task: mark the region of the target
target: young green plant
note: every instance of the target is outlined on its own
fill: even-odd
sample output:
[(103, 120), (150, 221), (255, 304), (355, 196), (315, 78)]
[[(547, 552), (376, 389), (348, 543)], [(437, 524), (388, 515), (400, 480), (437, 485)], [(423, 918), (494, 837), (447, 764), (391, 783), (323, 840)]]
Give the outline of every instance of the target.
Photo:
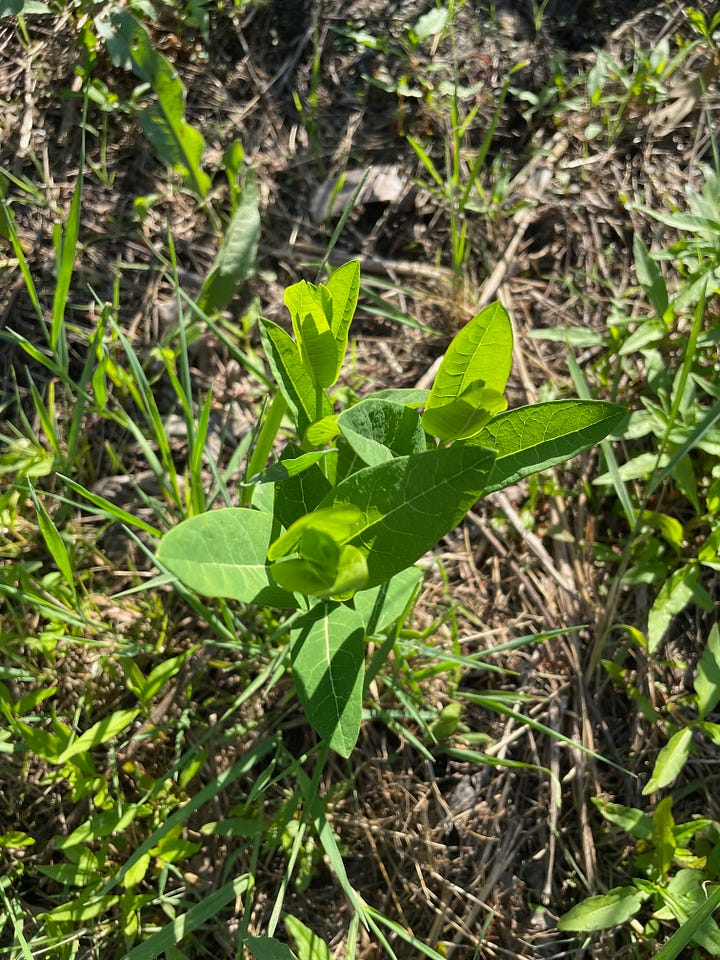
[(430, 390), (382, 390), (336, 413), (329, 392), (340, 376), (358, 296), (361, 272), (356, 261), (336, 269), (326, 284), (314, 285), (302, 281), (285, 291), (294, 337), (272, 321), (261, 320), (261, 334), (267, 360), (278, 387), (276, 404), (284, 406), (295, 432), (273, 464), (246, 479), (252, 490), (249, 506), (212, 511), (183, 521), (164, 536), (157, 552), (157, 563), (200, 594), (297, 611), (290, 628), (290, 653), (296, 692), (310, 722), (331, 748), (347, 757), (358, 738), (361, 723), (365, 642), (402, 615), (421, 577), (415, 562), (458, 525), (479, 497), (568, 459), (616, 429), (626, 414), (622, 407), (598, 400), (563, 400), (507, 410), (504, 392), (512, 361), (512, 330), (504, 307), (494, 303), (476, 316), (452, 339)]

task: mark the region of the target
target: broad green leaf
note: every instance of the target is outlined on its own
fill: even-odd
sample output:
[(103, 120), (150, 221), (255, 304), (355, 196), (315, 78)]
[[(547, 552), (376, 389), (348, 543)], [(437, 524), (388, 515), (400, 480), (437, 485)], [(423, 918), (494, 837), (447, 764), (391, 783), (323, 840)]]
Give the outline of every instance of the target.
[[(331, 488), (331, 484), (318, 464), (311, 464), (307, 469), (285, 480), (279, 479), (275, 481), (273, 510), (275, 518), (280, 525), (287, 529), (301, 517), (315, 510)], [(287, 460), (291, 465), (294, 461), (292, 454), (300, 449), (289, 444), (283, 452), (280, 463), (274, 466), (281, 467)], [(321, 453), (327, 458), (327, 451)]]
[(107, 742), (122, 733), (133, 721), (140, 711), (136, 709), (117, 710), (104, 719), (94, 724), (86, 731), (65, 748), (55, 762), (62, 763), (77, 755), (88, 751)]
[[(686, 924), (705, 903), (708, 897), (705, 878), (702, 872), (695, 869), (686, 868), (680, 870), (670, 881), (666, 888), (660, 887), (658, 891), (663, 897), (666, 907), (680, 924)], [(713, 917), (709, 916), (698, 924), (692, 935), (692, 940), (701, 946), (712, 956), (720, 956), (720, 929)]]
[(303, 435), (310, 424), (332, 414), (332, 407), (323, 390), (317, 389), (313, 380), (303, 365), (297, 345), (281, 327), (269, 320), (260, 317), (259, 321), (261, 337), (265, 354), (276, 381), (295, 416), (296, 424), (299, 434)]
[(640, 236), (636, 234), (633, 239), (633, 249), (636, 275), (658, 317), (662, 318), (669, 304), (667, 288), (660, 268), (645, 246)]
[(427, 446), (425, 437), (416, 412), (399, 404), (370, 397), (342, 412), (337, 419), (342, 435), (356, 454), (366, 464), (371, 466), (391, 460), (394, 456), (398, 456), (424, 452)]
[(706, 645), (698, 663), (694, 684), (697, 701), (698, 712), (701, 719), (705, 717), (713, 710), (720, 700), (720, 630), (715, 623), (710, 631)]
[(205, 144), (200, 133), (184, 121), (185, 91), (176, 71), (165, 57), (154, 50), (148, 32), (134, 16), (125, 10), (117, 9), (111, 15), (109, 21), (98, 17), (95, 22), (98, 31), (105, 41), (114, 65), (130, 69), (142, 80), (150, 85), (158, 100), (140, 112), (139, 119), (145, 133), (161, 157), (183, 178), (185, 185), (203, 199), (209, 191), (211, 183), (200, 164)]
[(487, 307), (466, 324), (452, 340), (439, 367), (426, 404), (426, 410), (444, 406), (462, 395), (469, 386), (481, 381), (484, 387), (500, 394), (504, 393), (512, 361), (513, 338), (511, 324), (506, 311), (498, 302)]
[(364, 656), (364, 631), (362, 618), (348, 606), (325, 602), (319, 604), (297, 622), (292, 629), (291, 654), (293, 671), (298, 696), (308, 719), (320, 736), (340, 755), (348, 757), (356, 742), (361, 724)]
[(273, 561), (292, 553), (296, 550), (304, 533), (309, 530), (319, 531), (330, 536), (336, 544), (345, 543), (355, 535), (361, 526), (363, 519), (362, 511), (354, 504), (336, 502), (334, 505), (320, 509), (302, 517), (272, 543), (267, 553), (268, 560)]
[(366, 399), (386, 400), (406, 406), (413, 407), (420, 407), (426, 405), (429, 394), (429, 390), (416, 388), (388, 388), (373, 393)]
[(261, 937), (249, 936), (244, 941), (245, 946), (256, 960), (299, 960), (287, 945), (273, 938), (265, 936)]
[(226, 508), (212, 511), (184, 521), (169, 531), (162, 539), (157, 552), (158, 560), (187, 586), (206, 596), (232, 598), (246, 603), (295, 608), (297, 604), (291, 594), (278, 588), (270, 577), (266, 559), (273, 529), (272, 515), (247, 508)]
[(416, 587), (423, 575), (421, 568), (410, 566), (385, 582), (373, 588), (359, 591), (355, 596), (353, 601), (355, 609), (363, 619), (366, 634), (371, 635), (381, 633), (402, 615), (409, 602)]
[(653, 653), (661, 643), (673, 618), (683, 610), (692, 600), (710, 613), (715, 607), (705, 589), (700, 583), (700, 571), (697, 564), (689, 564), (675, 570), (662, 586), (652, 606), (648, 616), (648, 652)]
[(332, 302), (331, 328), (336, 341), (338, 356), (342, 362), (346, 354), (349, 335), (349, 329), (356, 309), (360, 286), (360, 266), (359, 261), (350, 261), (335, 270), (327, 282), (326, 287), (330, 294)]
[(507, 408), (507, 401), (503, 394), (485, 387), (482, 380), (469, 385), (458, 397), (446, 404), (426, 409), (421, 419), (422, 430), (444, 442), (467, 439), (475, 435), (496, 415)]
[(632, 886), (613, 888), (605, 894), (591, 897), (578, 904), (558, 919), (558, 930), (572, 932), (591, 932), (610, 928), (621, 925), (636, 914), (648, 896)]
[(329, 506), (334, 503), (352, 503), (363, 512), (363, 526), (352, 542), (367, 552), (369, 577), (368, 588), (380, 584), (412, 564), (458, 524), (476, 500), (485, 483), (494, 459), (493, 452), (476, 447), (451, 447), (403, 457), (361, 470), (342, 481), (326, 497), (324, 505)]
[(249, 278), (254, 270), (260, 233), (260, 217), (258, 208), (256, 188), (256, 178), (254, 172), (247, 172), (241, 200), (237, 206), (227, 227), (222, 245), (216, 257), (211, 270), (204, 282), (198, 298), (198, 307), (208, 313), (222, 310), (234, 296), (238, 283)]
[(496, 450), (497, 456), (483, 493), (499, 490), (530, 474), (564, 462), (605, 437), (619, 426), (626, 414), (625, 408), (603, 401), (575, 399), (553, 401), (515, 408), (498, 415), (470, 440), (469, 444)]
[(694, 937), (696, 932), (717, 909), (720, 905), (720, 885), (713, 885), (704, 889), (706, 897), (687, 918), (655, 956), (654, 960), (675, 960), (682, 955), (685, 948)]
[(332, 960), (332, 955), (325, 941), (316, 934), (296, 917), (288, 915), (284, 920), (286, 928), (295, 943), (298, 955), (298, 960)]
[(645, 796), (673, 783), (683, 768), (690, 754), (693, 732), (691, 727), (685, 727), (674, 734), (658, 754), (651, 777), (641, 793)]
[(0, 0), (0, 18), (10, 16), (14, 16), (21, 13), (25, 15), (47, 15), (53, 13), (47, 4), (38, 0)]
[(652, 837), (652, 819), (649, 815), (638, 809), (617, 804), (604, 802), (597, 798), (592, 798), (603, 817), (636, 838), (648, 840)]

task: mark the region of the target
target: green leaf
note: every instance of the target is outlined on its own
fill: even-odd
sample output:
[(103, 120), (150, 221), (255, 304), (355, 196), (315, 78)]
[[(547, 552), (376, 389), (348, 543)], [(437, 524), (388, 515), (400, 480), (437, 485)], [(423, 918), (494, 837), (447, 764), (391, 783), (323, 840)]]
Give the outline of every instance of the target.
[(342, 412), (337, 419), (342, 435), (359, 458), (366, 464), (371, 466), (386, 462), (398, 456), (424, 452), (427, 446), (425, 436), (416, 412), (399, 404), (370, 397)]
[(487, 307), (466, 324), (452, 340), (439, 367), (426, 404), (426, 410), (444, 406), (462, 395), (468, 387), (479, 382), (486, 388), (500, 394), (504, 393), (512, 361), (513, 337), (509, 317), (502, 305), (496, 303)]
[(653, 307), (658, 317), (662, 318), (669, 304), (667, 288), (661, 271), (658, 265), (652, 258), (639, 235), (635, 234), (633, 241), (633, 248), (636, 274), (638, 279)]
[(486, 481), (494, 459), (493, 452), (476, 447), (459, 446), (396, 458), (389, 462), (361, 470), (344, 480), (328, 494), (322, 505), (330, 506), (334, 503), (352, 503), (363, 512), (363, 527), (351, 542), (367, 552), (369, 587), (379, 584), (412, 564), (458, 524), (476, 500)]
[(32, 486), (28, 483), (30, 495), (36, 510), (39, 527), (46, 545), (58, 568), (75, 597), (75, 579), (72, 567), (72, 563), (64, 541), (52, 519), (44, 506), (37, 496)]
[(698, 663), (694, 684), (696, 694), (699, 717), (703, 719), (713, 710), (720, 700), (720, 630), (715, 623), (710, 631), (706, 645)]
[(342, 359), (338, 357), (335, 341), (329, 326), (317, 322), (317, 316), (313, 313), (307, 313), (301, 323), (300, 352), (303, 363), (318, 387), (326, 388), (335, 383), (341, 366)]
[(660, 512), (648, 510), (643, 510), (641, 516), (642, 522), (659, 531), (667, 542), (678, 552), (682, 549), (682, 545), (684, 536), (684, 530), (682, 524), (675, 518)]
[(92, 726), (63, 750), (55, 762), (62, 763), (77, 755), (88, 751), (114, 738), (124, 731), (133, 721), (140, 711), (136, 709), (117, 710)]
[(662, 586), (649, 612), (648, 619), (648, 651), (653, 654), (663, 639), (673, 618), (683, 610), (692, 600), (708, 612), (713, 612), (714, 605), (699, 581), (700, 571), (697, 564), (688, 564), (675, 570)]
[[(68, 903), (63, 903), (50, 911), (39, 916), (45, 920), (53, 922), (83, 924), (92, 919), (111, 910), (119, 901), (119, 896), (94, 896), (89, 890)], [(124, 960), (130, 960), (129, 954)]]
[(326, 533), (310, 528), (303, 533), (299, 547), (300, 556), (278, 561), (271, 566), (271, 575), (277, 584), (287, 590), (316, 596), (346, 598), (366, 584), (368, 576), (365, 557), (358, 548), (348, 545), (341, 547)]
[[(308, 468), (285, 480), (276, 479), (274, 490), (274, 513), (276, 521), (283, 527), (288, 528), (301, 517), (315, 510), (331, 488), (331, 484), (318, 464), (311, 464)], [(281, 462), (273, 466), (280, 468), (286, 461), (291, 465), (294, 461), (291, 455), (300, 449), (292, 445), (288, 445), (282, 455)], [(327, 451), (321, 451), (322, 455), (327, 456)]]
[(202, 199), (209, 193), (211, 181), (200, 165), (205, 143), (200, 133), (184, 121), (185, 91), (176, 71), (165, 57), (154, 50), (148, 32), (133, 15), (126, 11), (117, 9), (111, 14), (109, 22), (99, 17), (95, 19), (96, 28), (105, 41), (114, 65), (130, 69), (143, 81), (149, 83), (157, 98), (157, 102), (143, 109), (138, 117), (146, 135), (161, 157), (183, 178), (185, 185)]
[(299, 960), (287, 945), (270, 937), (261, 937), (249, 936), (244, 941), (245, 945), (255, 959), (256, 960)]
[(515, 408), (497, 416), (467, 443), (496, 450), (497, 456), (483, 493), (499, 490), (530, 474), (564, 462), (605, 437), (616, 429), (626, 415), (624, 408), (604, 401), (573, 399), (553, 401)]
[(494, 416), (507, 408), (507, 400), (501, 393), (485, 387), (481, 380), (469, 385), (458, 397), (446, 404), (425, 410), (421, 420), (423, 430), (445, 442), (467, 439), (477, 434)]
[(284, 301), (290, 313), (296, 342), (302, 362), (308, 374), (316, 385), (323, 388), (331, 386), (337, 380), (345, 354), (339, 355), (335, 336), (331, 327), (332, 317), (332, 299), (326, 287), (310, 284), (303, 280), (287, 288), (284, 295)]
[(328, 535), (338, 545), (347, 542), (354, 536), (361, 526), (363, 518), (362, 512), (355, 504), (337, 503), (329, 507), (324, 507), (302, 517), (276, 539), (269, 548), (267, 554), (268, 560), (273, 561), (286, 556), (295, 551), (306, 531), (318, 531)]
[[(708, 897), (704, 875), (700, 870), (686, 868), (678, 871), (665, 889), (659, 888), (659, 892), (663, 897), (667, 908), (680, 924), (688, 923), (706, 902)], [(702, 947), (712, 956), (720, 956), (720, 929), (712, 916), (708, 917), (696, 924), (691, 939)]]
[(677, 845), (674, 834), (675, 823), (672, 813), (672, 796), (661, 799), (652, 815), (652, 835), (653, 857), (657, 869), (661, 877), (666, 877), (671, 866)]
[(603, 817), (636, 838), (650, 840), (653, 826), (652, 819), (649, 815), (638, 809), (617, 804), (604, 802), (598, 798), (592, 798)]
[(642, 792), (645, 797), (674, 782), (684, 766), (690, 754), (693, 732), (691, 727), (685, 727), (673, 735), (668, 742), (660, 751), (657, 756), (652, 775)]
[(387, 400), (402, 405), (410, 407), (420, 407), (426, 405), (429, 395), (429, 391), (425, 389), (415, 388), (387, 388), (373, 393), (366, 399)]
[(348, 757), (356, 742), (361, 724), (364, 656), (364, 629), (361, 617), (349, 607), (323, 601), (293, 625), (291, 645), (292, 664), (298, 696), (308, 719), (320, 736), (341, 756)]
[(157, 560), (190, 588), (206, 596), (231, 598), (244, 602), (278, 607), (293, 608), (298, 605), (292, 595), (278, 588), (270, 577), (266, 559), (273, 530), (273, 519), (271, 515), (247, 508), (226, 508), (213, 511), (185, 520), (165, 534), (158, 548)]
[(317, 935), (298, 919), (293, 916), (287, 915), (284, 920), (286, 928), (296, 945), (299, 960), (332, 960), (332, 956), (328, 947), (324, 940)]
[(269, 466), (254, 477), (250, 478), (251, 482), (262, 483), (280, 483), (288, 479), (296, 478), (307, 471), (314, 465), (327, 458), (332, 451), (320, 450), (283, 458)]
[(411, 29), (411, 34), (416, 42), (421, 42), (430, 37), (439, 34), (444, 28), (447, 22), (449, 10), (445, 7), (438, 7), (421, 16)]
[(15, 16), (21, 13), (25, 15), (47, 15), (52, 13), (51, 9), (44, 3), (37, 0), (0, 0), (0, 18), (8, 16)]
[(335, 270), (327, 282), (326, 287), (330, 294), (332, 305), (331, 327), (337, 346), (337, 353), (341, 363), (345, 356), (347, 349), (349, 334), (349, 330), (357, 304), (360, 286), (360, 261), (350, 261)]
[(642, 321), (638, 328), (631, 333), (624, 341), (618, 351), (618, 356), (627, 356), (644, 349), (654, 344), (659, 343), (667, 337), (668, 330), (663, 320), (659, 318), (652, 318)]
[(707, 898), (698, 905), (655, 956), (655, 960), (676, 960), (694, 937), (696, 933), (720, 905), (720, 886), (712, 885), (710, 889), (704, 888)]
[(359, 591), (354, 598), (354, 607), (363, 620), (366, 634), (371, 635), (381, 633), (403, 614), (423, 574), (421, 568), (410, 566), (385, 582), (373, 588)]
[(611, 928), (623, 924), (638, 912), (647, 895), (632, 886), (613, 888), (605, 894), (588, 898), (559, 918), (557, 925), (558, 930), (572, 932), (589, 932)]
[(340, 431), (337, 421), (339, 415), (331, 414), (322, 418), (309, 426), (305, 433), (305, 439), (311, 446), (320, 446), (333, 441)]
[(297, 346), (290, 336), (278, 325), (261, 317), (259, 321), (261, 337), (265, 354), (276, 381), (295, 416), (297, 430), (302, 436), (310, 424), (332, 414), (332, 406), (323, 391), (316, 389), (315, 383), (303, 364)]
[(198, 307), (208, 313), (222, 310), (230, 301), (234, 295), (238, 283), (248, 279), (254, 271), (260, 234), (260, 216), (258, 210), (255, 173), (251, 171), (247, 174), (241, 200), (235, 210), (226, 230), (223, 244), (203, 285), (198, 298)]
[(602, 332), (581, 327), (554, 327), (529, 330), (526, 335), (531, 338), (564, 343), (568, 346), (581, 348), (599, 346), (605, 346), (606, 336)]

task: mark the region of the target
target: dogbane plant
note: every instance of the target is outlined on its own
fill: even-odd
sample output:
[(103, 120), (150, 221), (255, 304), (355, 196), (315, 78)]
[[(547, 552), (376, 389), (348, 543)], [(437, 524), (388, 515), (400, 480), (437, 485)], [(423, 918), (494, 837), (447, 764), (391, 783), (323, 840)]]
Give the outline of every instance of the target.
[[(263, 349), (278, 389), (263, 418), (247, 471), (243, 506), (215, 510), (186, 519), (164, 535), (157, 552), (157, 563), (200, 594), (296, 611), (290, 620), (290, 656), (296, 692), (309, 720), (330, 747), (347, 757), (358, 738), (362, 709), (365, 642), (384, 633), (407, 609), (422, 572), (413, 564), (458, 525), (479, 498), (565, 460), (607, 436), (622, 420), (626, 411), (609, 402), (573, 399), (541, 403), (508, 410), (504, 393), (511, 366), (513, 342), (510, 320), (501, 304), (490, 305), (467, 323), (451, 341), (430, 390), (385, 388), (336, 413), (330, 393), (341, 372), (360, 286), (359, 263), (350, 262), (336, 270), (325, 284), (296, 283), (286, 290), (284, 299), (291, 316), (293, 336), (271, 320), (260, 320)], [(295, 431), (274, 462), (264, 466), (288, 417)]]

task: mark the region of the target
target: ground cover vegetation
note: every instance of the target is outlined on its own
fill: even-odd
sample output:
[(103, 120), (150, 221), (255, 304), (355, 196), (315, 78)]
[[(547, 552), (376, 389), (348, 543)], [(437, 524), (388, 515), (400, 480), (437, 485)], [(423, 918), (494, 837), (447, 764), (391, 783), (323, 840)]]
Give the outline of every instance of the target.
[(720, 956), (720, 829), (714, 756), (720, 740), (720, 637), (717, 614), (720, 561), (720, 152), (716, 138), (719, 19), (708, 4), (446, 3), (129, 0), (125, 3), (0, 0), (0, 598), (0, 956), (69, 958), (590, 957)]

